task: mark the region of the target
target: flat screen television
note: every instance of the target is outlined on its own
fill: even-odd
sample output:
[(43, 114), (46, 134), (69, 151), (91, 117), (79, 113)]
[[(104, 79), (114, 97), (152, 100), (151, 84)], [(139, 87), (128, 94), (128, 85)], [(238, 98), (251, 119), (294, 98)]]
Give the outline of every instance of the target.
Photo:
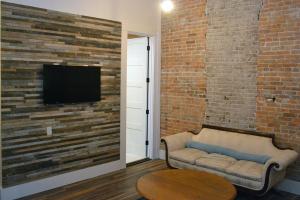
[(101, 75), (101, 71), (100, 67), (82, 66), (74, 66), (52, 65), (43, 65), (43, 99), (45, 104), (60, 104), (69, 103), (92, 102), (99, 101), (101, 97), (100, 85), (101, 83), (100, 79)]

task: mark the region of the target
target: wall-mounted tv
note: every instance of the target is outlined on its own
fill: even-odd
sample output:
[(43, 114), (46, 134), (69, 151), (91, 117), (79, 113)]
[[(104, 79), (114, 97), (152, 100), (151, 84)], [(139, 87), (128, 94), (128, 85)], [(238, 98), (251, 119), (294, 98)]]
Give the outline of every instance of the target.
[(100, 85), (101, 83), (101, 67), (83, 66), (74, 66), (52, 65), (44, 65), (43, 70), (43, 98), (45, 104), (58, 104), (69, 103), (92, 102), (99, 101), (101, 97)]

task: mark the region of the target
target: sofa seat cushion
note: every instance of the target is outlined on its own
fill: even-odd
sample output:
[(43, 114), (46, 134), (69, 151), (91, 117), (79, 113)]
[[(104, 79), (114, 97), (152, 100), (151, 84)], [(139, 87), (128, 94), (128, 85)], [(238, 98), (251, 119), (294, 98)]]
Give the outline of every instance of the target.
[(251, 161), (239, 160), (232, 165), (227, 168), (226, 167), (226, 172), (228, 173), (239, 177), (257, 181), (261, 181), (263, 176), (264, 169), (264, 165), (254, 162)]
[(228, 156), (214, 153), (210, 154), (208, 154), (196, 160), (196, 165), (198, 166), (205, 167), (216, 170), (225, 172), (226, 168), (227, 168), (232, 165), (238, 161), (236, 159)]
[(206, 155), (209, 154), (203, 151), (191, 148), (185, 148), (183, 149), (182, 149), (170, 152), (169, 155), (170, 158), (181, 161), (190, 163), (191, 164), (195, 164), (195, 160), (196, 160), (201, 157)]

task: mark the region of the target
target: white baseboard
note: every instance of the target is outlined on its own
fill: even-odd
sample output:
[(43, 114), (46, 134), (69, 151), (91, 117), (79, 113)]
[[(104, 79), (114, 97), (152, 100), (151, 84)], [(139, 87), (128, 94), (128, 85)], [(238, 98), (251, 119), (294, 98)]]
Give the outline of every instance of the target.
[[(291, 193), (295, 194), (300, 195), (300, 182), (288, 179), (284, 179), (283, 181), (278, 184), (275, 188), (275, 189)], [(165, 150), (160, 150), (159, 154), (159, 158), (163, 160), (165, 160)]]
[(11, 200), (19, 198), (37, 193), (52, 189), (73, 183), (91, 178), (108, 173), (122, 169), (124, 167), (120, 160), (104, 164), (83, 169), (47, 178), (18, 185), (6, 188), (1, 188), (0, 194), (1, 200)]
[(285, 179), (281, 182), (276, 186), (275, 185), (275, 189), (291, 193), (298, 195), (300, 195), (300, 182), (288, 179)]

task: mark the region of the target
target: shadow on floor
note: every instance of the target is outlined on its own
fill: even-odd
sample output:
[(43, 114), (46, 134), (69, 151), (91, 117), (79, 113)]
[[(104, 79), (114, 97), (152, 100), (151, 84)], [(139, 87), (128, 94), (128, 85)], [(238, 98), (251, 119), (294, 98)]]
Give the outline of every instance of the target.
[(267, 194), (261, 197), (253, 196), (251, 196), (251, 195), (239, 192), (237, 197), (236, 200), (300, 200), (300, 196), (285, 192), (274, 190), (270, 190)]
[[(239, 192), (237, 197), (236, 200), (300, 200), (300, 196), (284, 192), (272, 190), (267, 193), (267, 194), (262, 197), (252, 196), (251, 195)], [(144, 198), (140, 198), (137, 200), (147, 200)]]

